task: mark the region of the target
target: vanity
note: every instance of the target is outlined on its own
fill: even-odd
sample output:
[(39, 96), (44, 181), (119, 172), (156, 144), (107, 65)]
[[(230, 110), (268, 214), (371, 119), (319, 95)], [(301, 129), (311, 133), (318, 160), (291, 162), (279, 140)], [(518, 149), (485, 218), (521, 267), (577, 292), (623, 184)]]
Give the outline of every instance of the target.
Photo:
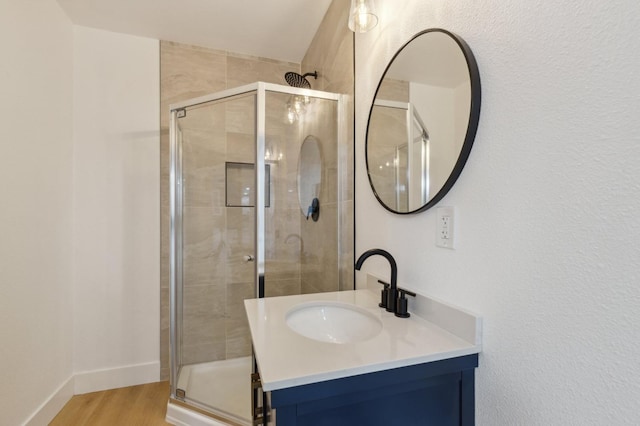
[(250, 326), (262, 391), (269, 392), (268, 405), (276, 411), (277, 426), (303, 425), (474, 425), (474, 370), (478, 365), (478, 354), (481, 349), (481, 319), (473, 314), (420, 295), (415, 298), (411, 318), (400, 318), (378, 307), (379, 293), (370, 289), (245, 300), (245, 306)]

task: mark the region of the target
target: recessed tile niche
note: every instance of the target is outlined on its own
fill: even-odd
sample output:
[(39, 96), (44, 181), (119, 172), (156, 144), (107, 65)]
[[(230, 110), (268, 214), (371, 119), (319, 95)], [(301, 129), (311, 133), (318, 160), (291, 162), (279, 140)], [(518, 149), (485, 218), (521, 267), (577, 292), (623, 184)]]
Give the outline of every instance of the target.
[[(226, 207), (255, 207), (255, 165), (252, 163), (225, 162), (225, 203)], [(270, 207), (270, 165), (265, 165), (265, 203), (266, 207)]]

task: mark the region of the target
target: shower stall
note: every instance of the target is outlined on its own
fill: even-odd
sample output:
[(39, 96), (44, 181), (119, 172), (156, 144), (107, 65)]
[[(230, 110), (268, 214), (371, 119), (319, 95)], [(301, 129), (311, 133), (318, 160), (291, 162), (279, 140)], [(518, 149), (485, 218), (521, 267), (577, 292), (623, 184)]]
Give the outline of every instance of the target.
[[(170, 144), (171, 275), (170, 354), (171, 406), (204, 414), (227, 424), (252, 425), (251, 376), (253, 365), (250, 335), (243, 304), (244, 299), (353, 289), (353, 147), (346, 143), (345, 96), (331, 93), (260, 82), (171, 105)], [(315, 152), (310, 166), (310, 156), (301, 152)], [(313, 142), (313, 150), (301, 148)]]

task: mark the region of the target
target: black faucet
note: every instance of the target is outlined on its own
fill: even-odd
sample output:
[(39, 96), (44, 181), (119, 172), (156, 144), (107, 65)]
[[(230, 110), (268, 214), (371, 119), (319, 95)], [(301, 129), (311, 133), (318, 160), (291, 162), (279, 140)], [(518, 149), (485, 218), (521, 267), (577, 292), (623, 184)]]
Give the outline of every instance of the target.
[(397, 312), (397, 266), (394, 258), (390, 253), (382, 249), (370, 249), (361, 255), (356, 262), (355, 267), (356, 270), (360, 270), (362, 265), (367, 258), (373, 255), (379, 255), (384, 257), (389, 261), (391, 268), (391, 277), (390, 284), (388, 289), (383, 290), (383, 296), (385, 291), (387, 291), (386, 303), (381, 303), (381, 306), (386, 308), (386, 312)]

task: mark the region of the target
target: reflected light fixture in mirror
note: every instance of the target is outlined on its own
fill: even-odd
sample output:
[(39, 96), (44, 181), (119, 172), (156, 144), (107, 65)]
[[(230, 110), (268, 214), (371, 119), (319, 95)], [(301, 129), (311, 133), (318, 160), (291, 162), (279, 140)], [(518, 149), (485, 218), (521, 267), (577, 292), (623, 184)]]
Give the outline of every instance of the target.
[(353, 32), (363, 33), (369, 31), (377, 25), (378, 21), (373, 0), (351, 0), (351, 5), (348, 26)]

